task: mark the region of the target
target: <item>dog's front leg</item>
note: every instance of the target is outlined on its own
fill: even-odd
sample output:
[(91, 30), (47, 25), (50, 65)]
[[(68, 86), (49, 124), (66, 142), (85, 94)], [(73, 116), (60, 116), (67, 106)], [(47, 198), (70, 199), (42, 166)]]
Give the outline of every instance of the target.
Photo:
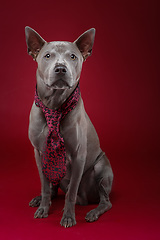
[[(79, 186), (82, 176), (84, 168), (86, 156), (85, 151), (82, 151), (82, 148), (80, 147), (77, 153), (73, 158), (72, 156), (72, 172), (70, 182), (68, 188), (68, 190), (65, 197), (65, 203), (63, 216), (60, 223), (62, 225), (60, 226), (69, 227), (73, 226), (76, 224), (75, 213), (75, 206), (77, 195), (78, 190)], [(82, 153), (84, 154), (80, 154), (80, 152)]]
[(42, 172), (42, 157), (38, 150), (36, 149), (34, 149), (35, 153), (35, 157), (39, 173), (41, 182), (41, 200), (39, 208), (37, 210), (34, 215), (35, 218), (44, 218), (48, 217), (48, 214), (51, 203), (51, 193), (50, 184)]

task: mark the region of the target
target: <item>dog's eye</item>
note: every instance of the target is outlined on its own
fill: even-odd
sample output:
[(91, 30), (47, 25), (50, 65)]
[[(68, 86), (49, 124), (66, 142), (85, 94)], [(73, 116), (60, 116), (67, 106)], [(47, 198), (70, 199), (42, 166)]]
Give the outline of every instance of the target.
[(45, 57), (47, 59), (51, 58), (50, 57), (50, 54), (46, 54)]
[(70, 56), (73, 61), (77, 58), (74, 54), (70, 54), (72, 55)]

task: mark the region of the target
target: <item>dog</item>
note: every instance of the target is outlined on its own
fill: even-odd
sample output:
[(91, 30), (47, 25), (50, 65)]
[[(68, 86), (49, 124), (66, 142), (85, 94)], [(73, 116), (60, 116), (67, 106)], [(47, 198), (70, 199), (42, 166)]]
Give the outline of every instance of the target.
[[(36, 218), (47, 218), (51, 203), (51, 200), (58, 194), (58, 188), (62, 189), (65, 193), (65, 202), (63, 214), (60, 224), (64, 227), (71, 227), (76, 224), (75, 211), (75, 204), (86, 205), (90, 203), (99, 203), (99, 205), (88, 213), (84, 219), (88, 222), (94, 222), (105, 212), (109, 210), (112, 206), (109, 197), (111, 191), (113, 179), (113, 172), (109, 161), (104, 152), (101, 150), (98, 136), (84, 108), (83, 101), (80, 94), (79, 85), (81, 71), (83, 62), (91, 55), (94, 42), (95, 33), (95, 29), (92, 28), (82, 34), (78, 39), (73, 42), (61, 41), (46, 42), (35, 30), (27, 26), (25, 29), (26, 40), (28, 52), (38, 64), (36, 75), (37, 81), (35, 100), (33, 103), (30, 114), (29, 133), (29, 138), (34, 148), (36, 162), (41, 180), (41, 195), (33, 198), (29, 205), (38, 208), (34, 216)], [(61, 111), (71, 100), (77, 98), (72, 109), (61, 119), (62, 112)], [(61, 118), (54, 126), (54, 120), (52, 116), (55, 112), (59, 114), (57, 118)], [(53, 161), (47, 158), (48, 154), (56, 156)], [(59, 145), (58, 150), (53, 150), (56, 140)], [(54, 184), (52, 184), (52, 180), (56, 175), (59, 170), (57, 180), (53, 179)], [(57, 128), (58, 133), (52, 129)], [(52, 154), (48, 153), (49, 148)], [(47, 120), (49, 115), (51, 120)], [(52, 126), (48, 125), (52, 122)]]

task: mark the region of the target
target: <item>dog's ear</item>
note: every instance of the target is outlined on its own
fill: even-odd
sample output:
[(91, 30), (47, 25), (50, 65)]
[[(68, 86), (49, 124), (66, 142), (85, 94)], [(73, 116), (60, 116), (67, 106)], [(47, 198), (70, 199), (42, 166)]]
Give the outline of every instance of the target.
[(90, 29), (82, 34), (74, 43), (75, 43), (82, 54), (82, 55), (84, 59), (84, 60), (88, 59), (86, 58), (92, 54), (92, 49), (94, 42), (95, 33), (95, 29), (93, 28)]
[(36, 31), (31, 28), (27, 26), (25, 28), (26, 41), (28, 49), (28, 54), (32, 56), (35, 61), (36, 59), (36, 58), (39, 52), (45, 43), (46, 42)]

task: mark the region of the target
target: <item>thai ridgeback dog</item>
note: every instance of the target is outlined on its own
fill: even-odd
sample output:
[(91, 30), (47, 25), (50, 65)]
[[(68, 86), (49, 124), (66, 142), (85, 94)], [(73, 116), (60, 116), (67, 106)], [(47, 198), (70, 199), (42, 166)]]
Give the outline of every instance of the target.
[[(101, 215), (112, 207), (109, 197), (111, 190), (113, 178), (113, 172), (109, 161), (104, 152), (101, 150), (99, 140), (96, 131), (89, 118), (84, 108), (83, 101), (79, 93), (79, 98), (73, 110), (67, 113), (59, 122), (59, 131), (58, 135), (61, 139), (61, 144), (64, 139), (65, 165), (66, 171), (64, 176), (57, 185), (51, 182), (44, 173), (44, 149), (46, 146), (46, 140), (50, 130), (43, 108), (37, 106), (35, 100), (30, 113), (29, 134), (29, 138), (34, 148), (36, 162), (39, 172), (41, 183), (41, 195), (34, 198), (29, 204), (32, 207), (38, 207), (34, 217), (37, 218), (44, 218), (48, 216), (49, 209), (51, 204), (51, 200), (55, 197), (60, 187), (66, 193), (65, 198), (65, 203), (63, 215), (60, 224), (65, 227), (70, 227), (76, 225), (75, 212), (75, 204), (85, 205), (91, 203), (99, 203), (99, 205), (88, 213), (85, 218), (87, 222), (92, 222), (97, 220)], [(27, 26), (25, 29), (28, 52), (38, 64), (37, 73), (37, 96), (42, 105), (47, 109), (53, 113), (58, 111), (74, 93), (79, 84), (81, 71), (83, 62), (91, 55), (95, 34), (95, 28), (90, 29), (84, 33), (74, 42), (59, 41), (47, 42), (34, 30)], [(54, 136), (52, 142), (54, 145)], [(48, 162), (54, 166), (54, 163)], [(59, 161), (57, 158), (55, 161)]]

